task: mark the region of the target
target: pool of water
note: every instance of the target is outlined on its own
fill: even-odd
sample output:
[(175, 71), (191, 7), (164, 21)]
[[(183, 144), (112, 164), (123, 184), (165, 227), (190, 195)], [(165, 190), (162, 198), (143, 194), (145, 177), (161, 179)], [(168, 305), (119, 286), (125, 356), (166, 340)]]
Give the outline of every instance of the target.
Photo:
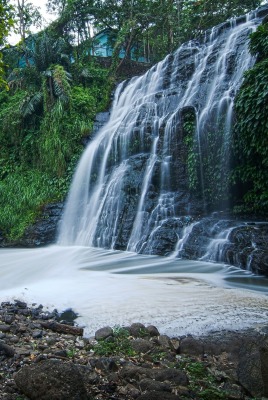
[(56, 308), (61, 311), (71, 307), (79, 314), (78, 322), (84, 326), (86, 335), (92, 335), (97, 328), (107, 325), (124, 325), (134, 322), (156, 325), (161, 332), (169, 335), (196, 334), (205, 334), (210, 331), (229, 329), (233, 330), (259, 326), (268, 323), (268, 279), (227, 265), (154, 256), (146, 256), (128, 252), (113, 251), (84, 247), (51, 246), (39, 249), (0, 249), (0, 301), (19, 299), (32, 303), (41, 303), (50, 309)]

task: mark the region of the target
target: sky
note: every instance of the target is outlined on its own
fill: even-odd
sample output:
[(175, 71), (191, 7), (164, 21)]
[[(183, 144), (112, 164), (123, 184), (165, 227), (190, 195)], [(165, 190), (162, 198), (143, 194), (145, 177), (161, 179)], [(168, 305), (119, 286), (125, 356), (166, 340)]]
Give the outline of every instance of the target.
[[(46, 10), (46, 1), (38, 0), (29, 0), (28, 2), (33, 4), (38, 7), (41, 14), (45, 20), (44, 27), (50, 23), (56, 16), (53, 19), (53, 15), (47, 13)], [(8, 43), (12, 44), (10, 45), (15, 45), (20, 40), (20, 36), (13, 33), (12, 32), (8, 39)], [(37, 31), (34, 27), (32, 30), (32, 32), (36, 32)], [(16, 3), (16, 1), (14, 0), (11, 2)]]

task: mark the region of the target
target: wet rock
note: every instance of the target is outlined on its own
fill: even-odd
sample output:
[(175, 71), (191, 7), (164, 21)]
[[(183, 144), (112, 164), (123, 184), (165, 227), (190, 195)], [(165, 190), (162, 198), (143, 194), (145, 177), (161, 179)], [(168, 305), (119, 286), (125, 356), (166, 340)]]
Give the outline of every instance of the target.
[(157, 381), (150, 379), (143, 379), (139, 382), (139, 386), (142, 392), (143, 391), (161, 391), (170, 392), (172, 391), (171, 384), (166, 383)]
[(109, 372), (114, 372), (118, 371), (118, 367), (114, 359), (105, 357), (101, 357), (94, 362), (94, 367), (98, 369), (99, 370)]
[(154, 373), (154, 379), (161, 382), (165, 381), (169, 381), (181, 386), (187, 386), (189, 382), (187, 376), (184, 371), (179, 370), (172, 368), (168, 368), (170, 369), (155, 370)]
[[(194, 224), (182, 249), (178, 256), (189, 259), (198, 259), (204, 257), (205, 260), (225, 263), (245, 269), (250, 270), (258, 274), (262, 274), (268, 276), (268, 252), (267, 248), (268, 234), (268, 223), (262, 223), (246, 222), (229, 219), (221, 219), (215, 214), (214, 216), (204, 218)], [(217, 240), (222, 232), (226, 232), (226, 240), (219, 245), (216, 245)], [(216, 246), (213, 247), (213, 240)]]
[(167, 335), (161, 335), (158, 337), (158, 341), (159, 345), (165, 348), (170, 348), (172, 345), (170, 339)]
[(186, 354), (190, 355), (203, 356), (204, 352), (204, 346), (199, 340), (192, 337), (185, 337), (187, 338), (183, 338), (180, 343), (180, 354)]
[(124, 386), (118, 388), (118, 391), (121, 396), (125, 396), (123, 398), (127, 398), (126, 396), (129, 396), (135, 399), (140, 396), (140, 390), (135, 387), (135, 386), (131, 384), (128, 384)]
[(144, 324), (140, 323), (134, 323), (129, 327), (127, 327), (128, 330), (130, 334), (131, 335), (135, 337), (139, 337), (145, 334), (146, 334), (146, 329)]
[(225, 384), (224, 382), (223, 388), (228, 394), (228, 399), (231, 400), (240, 400), (242, 397), (243, 399), (243, 391), (241, 387), (239, 385), (235, 384), (231, 384), (230, 382), (226, 382)]
[(14, 349), (1, 340), (0, 341), (0, 354), (2, 353), (6, 355), (8, 357), (13, 357), (15, 353)]
[(14, 302), (16, 306), (17, 307), (23, 309), (27, 309), (27, 303), (23, 302), (19, 300), (15, 300)]
[(143, 378), (149, 378), (154, 379), (154, 373), (152, 369), (148, 368), (141, 367), (139, 366), (134, 366), (130, 365), (122, 368), (121, 372), (120, 370), (120, 374), (124, 379), (129, 380), (133, 380), (131, 379), (138, 380), (138, 381)]
[(43, 331), (41, 330), (34, 330), (32, 333), (32, 337), (35, 339), (41, 338), (43, 335)]
[(55, 351), (54, 355), (57, 357), (66, 358), (67, 358), (68, 354), (66, 350), (58, 350), (60, 351)]
[(185, 372), (175, 369), (153, 369), (135, 366), (125, 366), (121, 371), (121, 376), (128, 380), (134, 379), (139, 381), (145, 378), (153, 379), (159, 382), (169, 381), (185, 387), (188, 383), (188, 379)]
[(97, 341), (106, 339), (111, 336), (113, 336), (113, 329), (111, 327), (107, 326), (107, 327), (102, 328), (96, 331), (95, 334), (95, 338)]
[(154, 336), (159, 336), (160, 334), (158, 330), (155, 326), (151, 325), (150, 325), (146, 327), (146, 331), (150, 334), (149, 335), (153, 337)]
[(239, 361), (237, 371), (238, 379), (240, 384), (254, 397), (268, 396), (268, 385), (267, 380), (268, 372), (268, 340), (266, 339), (261, 345), (254, 343), (249, 343), (240, 350)]
[(65, 363), (55, 360), (47, 360), (39, 363), (24, 367), (14, 377), (16, 384), (23, 393), (32, 400), (79, 400), (88, 400), (86, 389), (84, 385), (83, 380), (78, 368), (73, 363)]
[(131, 340), (130, 343), (132, 347), (136, 353), (146, 353), (151, 350), (154, 346), (152, 342), (139, 338), (135, 340)]
[(179, 352), (180, 344), (180, 340), (174, 338), (172, 339), (171, 340), (171, 344), (173, 348), (176, 353)]
[(0, 331), (4, 333), (9, 332), (10, 332), (10, 326), (5, 324), (0, 324)]
[(58, 224), (62, 215), (63, 209), (63, 203), (52, 203), (44, 206), (41, 216), (35, 223), (27, 228), (22, 238), (16, 241), (11, 242), (3, 238), (3, 241), (0, 237), (0, 247), (37, 247), (55, 243), (57, 235)]

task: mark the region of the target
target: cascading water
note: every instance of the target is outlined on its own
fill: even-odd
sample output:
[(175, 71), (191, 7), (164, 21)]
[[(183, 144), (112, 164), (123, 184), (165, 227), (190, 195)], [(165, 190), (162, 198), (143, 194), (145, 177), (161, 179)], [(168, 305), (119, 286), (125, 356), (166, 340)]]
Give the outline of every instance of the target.
[[(219, 171), (217, 178), (223, 192), (227, 190), (224, 182), (228, 167), (228, 144), (232, 120), (232, 113), (234, 97), (242, 81), (243, 74), (254, 62), (248, 51), (248, 41), (249, 35), (261, 21), (260, 13), (256, 12), (247, 16), (223, 24), (206, 33), (201, 42), (192, 41), (181, 46), (175, 53), (168, 56), (144, 75), (122, 83), (117, 88), (109, 121), (96, 135), (86, 149), (78, 166), (69, 195), (60, 229), (59, 243), (65, 245), (83, 245), (141, 252), (147, 254), (171, 254), (175, 250), (184, 228), (189, 223), (189, 215), (203, 214), (210, 197), (220, 195), (211, 193), (211, 168)], [(190, 173), (186, 166), (189, 153), (190, 142), (196, 175), (200, 183), (196, 183), (195, 191), (189, 191)], [(213, 147), (220, 150), (217, 160), (212, 157)]]

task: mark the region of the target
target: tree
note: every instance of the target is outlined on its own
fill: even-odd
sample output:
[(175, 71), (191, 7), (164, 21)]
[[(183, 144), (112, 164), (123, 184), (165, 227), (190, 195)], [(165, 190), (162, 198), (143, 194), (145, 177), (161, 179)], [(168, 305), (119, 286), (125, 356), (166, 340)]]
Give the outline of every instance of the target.
[[(2, 0), (0, 4), (0, 49), (5, 43), (10, 30), (14, 25), (14, 19), (13, 8), (10, 4), (8, 0)], [(2, 58), (2, 53), (0, 50), (0, 86), (4, 85), (5, 83), (3, 76), (4, 76), (4, 64)]]
[(31, 33), (30, 28), (34, 26), (34, 27), (41, 28), (42, 24), (42, 17), (38, 8), (38, 7), (34, 6), (31, 2), (28, 2), (28, 0), (17, 0), (17, 7), (16, 9), (18, 17), (19, 27), (19, 31), (22, 41), (24, 42), (27, 34)]
[(48, 0), (46, 4), (47, 8), (47, 11), (55, 15), (56, 13), (59, 16), (63, 14), (68, 3), (68, 0)]

